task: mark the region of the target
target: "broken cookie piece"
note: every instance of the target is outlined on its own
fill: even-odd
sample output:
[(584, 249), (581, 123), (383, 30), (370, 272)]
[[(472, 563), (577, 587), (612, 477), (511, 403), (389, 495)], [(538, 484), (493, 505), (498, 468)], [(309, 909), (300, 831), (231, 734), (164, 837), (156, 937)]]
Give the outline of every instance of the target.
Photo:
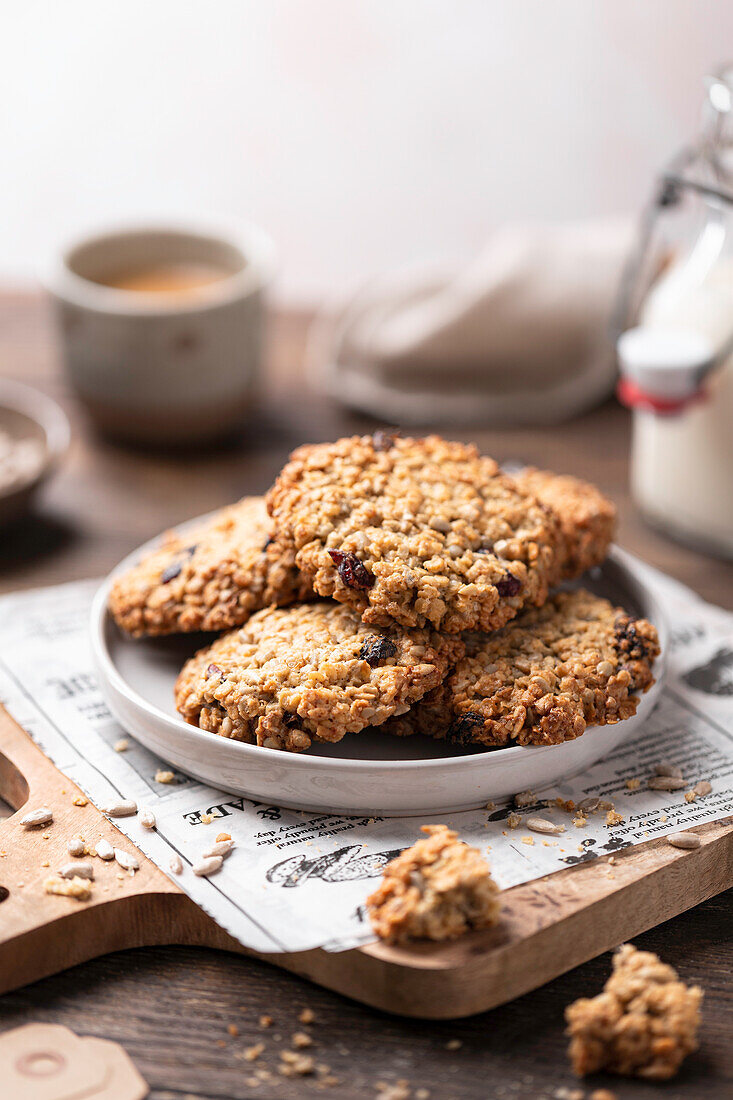
[(379, 938), (395, 943), (422, 938), (439, 941), (453, 939), (472, 929), (485, 928), (496, 923), (499, 914), (498, 887), (491, 877), (489, 867), (479, 852), (458, 839), (458, 834), (443, 825), (424, 825), (421, 830), (428, 834), (385, 866), (382, 883), (366, 900), (372, 925)]
[(639, 951), (632, 944), (625, 944), (615, 953), (612, 973), (601, 994), (593, 998), (581, 998), (568, 1007), (565, 1014), (570, 1038), (569, 1055), (575, 1072), (580, 1076), (602, 1070), (654, 1080), (665, 1080), (675, 1075), (685, 1057), (698, 1047), (696, 1035), (700, 1020), (700, 1009), (703, 993), (698, 986), (688, 987), (680, 981), (675, 970), (652, 953)]

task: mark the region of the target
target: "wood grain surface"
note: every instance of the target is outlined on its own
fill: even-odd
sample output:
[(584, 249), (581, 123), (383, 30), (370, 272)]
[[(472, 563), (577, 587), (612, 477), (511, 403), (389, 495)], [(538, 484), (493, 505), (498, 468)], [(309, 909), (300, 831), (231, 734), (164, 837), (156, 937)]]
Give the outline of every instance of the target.
[[(152, 1097), (226, 1098), (263, 1097), (268, 1100), (324, 1094), (315, 1081), (278, 1076), (276, 1050), (288, 1046), (300, 1009), (308, 1004), (316, 1014), (314, 1051), (340, 1081), (325, 1093), (335, 1097), (373, 1097), (379, 1081), (409, 1080), (413, 1089), (428, 1088), (432, 1098), (527, 1100), (552, 1097), (557, 1088), (573, 1086), (564, 1051), (562, 1009), (572, 998), (597, 992), (609, 971), (606, 955), (501, 1008), (459, 1023), (409, 1022), (368, 1010), (251, 959), (203, 949), (147, 948), (110, 955), (0, 998), (0, 1028), (35, 1020), (61, 1022), (78, 1031), (121, 1041), (153, 1087)], [(76, 409), (57, 370), (48, 316), (40, 299), (28, 293), (0, 295), (0, 371), (59, 396), (71, 416), (75, 437), (71, 456), (32, 520), (0, 541), (0, 590), (12, 590), (104, 573), (128, 550), (169, 524), (268, 486), (291, 446), (357, 431), (372, 425), (307, 392), (300, 377), (307, 313), (275, 316), (260, 413), (237, 446), (178, 455), (124, 451), (96, 439)], [(627, 492), (629, 427), (627, 413), (611, 402), (561, 429), (460, 432), (500, 460), (522, 460), (590, 477), (618, 501), (621, 520), (619, 542), (687, 583), (710, 600), (733, 608), (732, 567), (677, 546), (646, 528), (634, 511)], [(731, 1094), (730, 1039), (733, 1023), (729, 978), (733, 965), (730, 892), (636, 939), (637, 945), (653, 949), (707, 989), (701, 1050), (663, 1091), (668, 1100), (716, 1099)], [(598, 1077), (591, 1087), (610, 1086), (620, 1099), (660, 1096), (655, 1086)], [(258, 1064), (243, 1060), (243, 1049), (262, 1038), (267, 1046)], [(262, 1012), (273, 1016), (273, 1027), (263, 1032), (257, 1022)], [(252, 1066), (270, 1069), (272, 1077), (254, 1082)], [(448, 1050), (451, 1039), (463, 1044)]]

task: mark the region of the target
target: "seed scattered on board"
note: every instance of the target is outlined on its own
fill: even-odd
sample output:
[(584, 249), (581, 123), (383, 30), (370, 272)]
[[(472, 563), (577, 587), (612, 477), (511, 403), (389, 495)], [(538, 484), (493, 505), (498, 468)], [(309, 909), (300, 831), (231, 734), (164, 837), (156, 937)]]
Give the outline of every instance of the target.
[(91, 862), (70, 862), (61, 867), (58, 874), (65, 879), (70, 879), (77, 877), (92, 880), (94, 879), (94, 869)]
[(212, 857), (220, 857), (225, 858), (231, 851), (234, 846), (234, 842), (231, 840), (222, 841), (214, 843), (210, 848), (203, 853), (203, 858)]
[(683, 779), (672, 776), (651, 776), (648, 781), (648, 788), (652, 790), (666, 791), (671, 792), (684, 788), (687, 785)]
[(557, 835), (565, 832), (565, 826), (540, 817), (530, 816), (524, 823), (526, 827), (532, 831), (543, 834)]
[(70, 856), (77, 858), (83, 856), (87, 853), (85, 841), (78, 837), (74, 837), (67, 843), (67, 851)]
[(103, 860), (109, 861), (115, 858), (115, 851), (110, 842), (103, 838), (100, 838), (96, 843), (96, 850), (97, 856)]
[(139, 814), (139, 819), (144, 828), (151, 830), (156, 827), (156, 821), (154, 813), (148, 809), (142, 809)]
[(28, 813), (21, 819), (21, 823), (25, 828), (29, 828), (51, 824), (53, 821), (53, 813), (51, 809), (46, 807), (41, 807)]
[(683, 778), (682, 770), (679, 766), (671, 764), (667, 762), (661, 762), (655, 765), (654, 771), (656, 776), (665, 777), (671, 777), (679, 779)]
[(123, 799), (100, 807), (101, 812), (110, 817), (119, 817), (132, 816), (138, 812), (137, 802)]
[(115, 860), (123, 870), (134, 871), (139, 870), (139, 862), (135, 856), (125, 851), (115, 847), (113, 850)]
[(668, 844), (677, 848), (690, 850), (699, 848), (701, 845), (701, 839), (697, 834), (689, 832), (681, 832), (676, 834), (670, 834), (666, 839)]
[(215, 873), (220, 869), (223, 863), (223, 857), (219, 856), (209, 856), (202, 859), (194, 865), (192, 869), (194, 874), (200, 877), (205, 877)]
[(183, 865), (182, 861), (178, 855), (173, 855), (169, 862), (169, 868), (171, 872), (177, 875), (181, 874), (183, 870)]

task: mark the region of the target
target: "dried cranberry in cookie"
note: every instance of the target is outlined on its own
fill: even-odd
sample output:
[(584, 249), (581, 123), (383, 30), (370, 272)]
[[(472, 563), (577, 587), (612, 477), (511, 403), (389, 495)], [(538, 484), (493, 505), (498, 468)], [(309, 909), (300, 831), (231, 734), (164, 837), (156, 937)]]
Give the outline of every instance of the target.
[(531, 494), (501, 472), (494, 460), (479, 455), (475, 447), (446, 441), (436, 436), (414, 440), (380, 432), (373, 436), (355, 437), (328, 444), (304, 446), (295, 451), (266, 499), (282, 554), (294, 554), (297, 565), (319, 594), (353, 606), (367, 623), (385, 626), (395, 622), (405, 627), (430, 625), (448, 634), (468, 629), (496, 630), (527, 605), (540, 605), (547, 596), (548, 580), (556, 570), (556, 553), (562, 542), (557, 517)]

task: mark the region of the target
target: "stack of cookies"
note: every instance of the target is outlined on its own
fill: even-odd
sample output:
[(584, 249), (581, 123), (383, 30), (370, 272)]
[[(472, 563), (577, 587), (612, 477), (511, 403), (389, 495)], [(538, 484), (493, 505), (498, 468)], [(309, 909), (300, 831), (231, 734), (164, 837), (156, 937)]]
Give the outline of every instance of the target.
[(635, 713), (639, 695), (653, 683), (652, 664), (659, 651), (655, 627), (585, 590), (552, 590), (603, 561), (614, 533), (615, 508), (595, 487), (574, 478), (531, 469), (511, 478), (473, 447), (433, 437), (412, 439), (382, 432), (297, 449), (265, 498), (244, 498), (183, 535), (169, 534), (161, 546), (113, 584), (109, 609), (121, 628), (136, 637), (200, 631), (227, 631), (186, 663), (174, 688), (177, 708), (186, 721), (216, 734), (273, 749), (303, 752), (314, 742), (335, 742), (375, 725), (396, 736), (418, 732), (465, 746), (552, 744), (580, 736), (588, 725), (614, 723)]

